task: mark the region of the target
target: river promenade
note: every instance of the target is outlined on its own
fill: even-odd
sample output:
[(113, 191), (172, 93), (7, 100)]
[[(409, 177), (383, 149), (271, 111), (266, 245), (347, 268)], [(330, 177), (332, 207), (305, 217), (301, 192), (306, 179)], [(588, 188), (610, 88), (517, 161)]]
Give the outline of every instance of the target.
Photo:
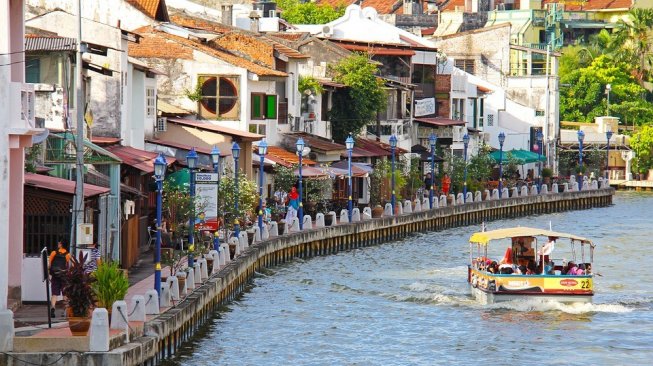
[[(314, 228), (277, 237), (248, 246), (235, 258), (216, 270), (206, 279), (196, 283), (196, 288), (173, 306), (162, 308), (159, 315), (148, 315), (144, 322), (129, 321), (129, 333), (113, 330), (111, 336), (111, 350), (107, 352), (88, 352), (89, 337), (70, 337), (66, 327), (43, 331), (38, 328), (22, 331), (18, 329), (14, 344), (14, 352), (0, 355), (0, 365), (47, 364), (74, 365), (153, 365), (175, 354), (176, 350), (196, 332), (219, 307), (230, 302), (243, 291), (258, 271), (284, 263), (293, 259), (326, 255), (401, 239), (413, 233), (438, 230), (475, 224), (498, 219), (607, 206), (611, 204), (614, 190), (597, 182), (581, 191), (567, 191), (560, 193), (513, 192), (510, 197), (504, 192), (503, 199), (498, 199), (498, 192), (477, 192), (464, 203), (461, 197), (441, 200), (438, 208), (351, 223), (343, 223), (323, 228)], [(131, 287), (127, 301), (151, 288), (154, 280), (149, 277)], [(64, 341), (69, 349), (49, 350), (48, 346)], [(487, 200), (480, 200), (482, 195)]]

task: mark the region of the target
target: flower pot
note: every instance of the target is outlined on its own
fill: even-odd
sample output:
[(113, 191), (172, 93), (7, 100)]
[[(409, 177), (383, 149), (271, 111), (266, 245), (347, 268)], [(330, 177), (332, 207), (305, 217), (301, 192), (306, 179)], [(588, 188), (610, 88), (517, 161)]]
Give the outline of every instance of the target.
[(333, 224), (333, 216), (331, 215), (326, 215), (324, 216), (325, 226), (332, 226)]
[(178, 283), (180, 289), (180, 293), (182, 291), (181, 289), (183, 289), (185, 288), (186, 278), (185, 276), (177, 276), (178, 282)]
[(91, 322), (91, 318), (87, 317), (68, 317), (69, 328), (73, 336), (88, 336), (88, 331), (90, 327)]
[(278, 233), (279, 235), (283, 235), (285, 231), (286, 222), (278, 222)]
[(161, 283), (163, 283), (167, 282), (167, 278), (169, 277), (166, 276), (161, 276)]
[(207, 264), (207, 269), (209, 276), (213, 271), (213, 266), (214, 260), (212, 259), (207, 258), (206, 260)]
[(248, 244), (251, 246), (253, 243), (254, 236), (254, 232), (251, 232), (247, 231), (248, 240)]
[(372, 218), (379, 218), (383, 216), (384, 209), (383, 208), (381, 205), (376, 205), (372, 210)]

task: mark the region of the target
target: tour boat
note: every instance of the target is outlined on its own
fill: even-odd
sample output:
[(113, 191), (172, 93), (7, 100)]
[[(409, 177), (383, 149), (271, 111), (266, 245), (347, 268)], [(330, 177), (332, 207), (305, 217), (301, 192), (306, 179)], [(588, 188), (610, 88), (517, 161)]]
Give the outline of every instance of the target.
[[(592, 267), (594, 244), (588, 239), (570, 234), (541, 229), (522, 227), (515, 227), (474, 233), (470, 238), (470, 264), (468, 268), (468, 281), (473, 295), (484, 304), (525, 299), (558, 301), (566, 303), (591, 302), (594, 292)], [(488, 249), (491, 243), (496, 249), (496, 245), (506, 245), (504, 257), (500, 260), (488, 259)], [(580, 252), (577, 257), (577, 248)]]

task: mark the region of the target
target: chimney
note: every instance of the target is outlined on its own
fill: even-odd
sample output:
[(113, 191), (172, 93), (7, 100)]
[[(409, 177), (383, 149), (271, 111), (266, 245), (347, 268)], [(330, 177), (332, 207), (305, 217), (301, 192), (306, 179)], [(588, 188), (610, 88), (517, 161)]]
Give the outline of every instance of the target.
[(261, 16), (260, 15), (258, 11), (254, 10), (252, 12), (251, 10), (249, 17), (251, 21), (250, 26), (250, 30), (254, 32), (258, 32), (259, 30), (259, 20)]
[(233, 5), (222, 5), (221, 8), (221, 20), (222, 24), (229, 26), (231, 26), (233, 21)]

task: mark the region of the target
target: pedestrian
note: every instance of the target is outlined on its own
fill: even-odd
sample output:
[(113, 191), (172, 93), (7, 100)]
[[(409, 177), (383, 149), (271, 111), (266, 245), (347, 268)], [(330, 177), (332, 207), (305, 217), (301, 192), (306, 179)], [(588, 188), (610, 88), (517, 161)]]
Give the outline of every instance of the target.
[(444, 195), (448, 195), (449, 193), (451, 182), (451, 180), (448, 174), (446, 173), (445, 172), (441, 182), (442, 188)]
[(55, 309), (57, 300), (59, 296), (63, 296), (62, 289), (63, 291), (63, 285), (64, 275), (70, 261), (70, 255), (64, 246), (63, 239), (59, 239), (57, 242), (57, 248), (50, 253), (49, 260), (49, 271), (51, 278), (51, 306), (50, 313), (51, 317), (55, 318)]
[(296, 186), (292, 186), (291, 190), (287, 196), (287, 206), (288, 208), (285, 221), (288, 225), (292, 225), (292, 219), (297, 216), (297, 212), (299, 208), (300, 200), (299, 194), (298, 194)]
[(431, 179), (432, 181), (432, 176), (430, 172), (428, 173), (427, 173), (424, 179), (424, 186), (425, 190), (430, 190), (432, 185)]
[(99, 244), (95, 243), (94, 243), (90, 252), (89, 258), (87, 263), (85, 264), (84, 268), (86, 273), (92, 273), (96, 271), (101, 262), (101, 253), (99, 248)]

